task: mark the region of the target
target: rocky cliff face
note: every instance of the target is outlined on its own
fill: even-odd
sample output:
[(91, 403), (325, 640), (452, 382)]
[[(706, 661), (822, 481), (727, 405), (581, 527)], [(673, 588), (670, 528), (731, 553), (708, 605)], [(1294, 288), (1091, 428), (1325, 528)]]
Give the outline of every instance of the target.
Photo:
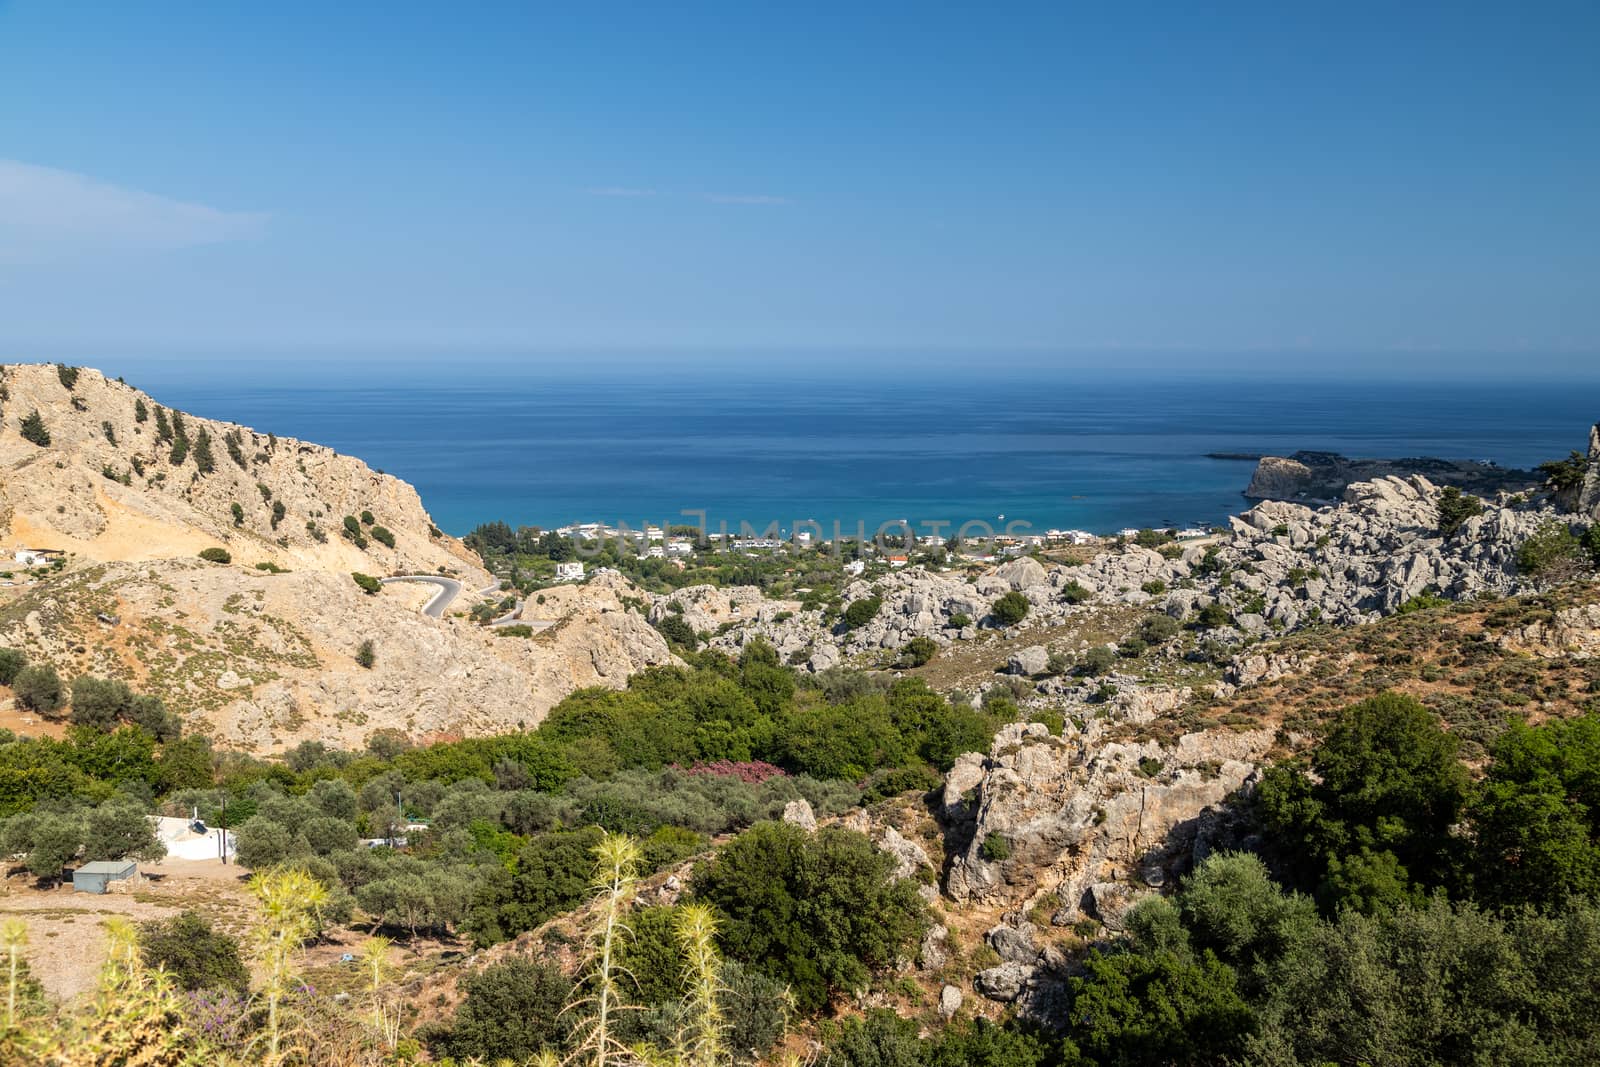
[(1579, 496), (1578, 511), (1593, 520), (1600, 521), (1600, 423), (1591, 428), (1588, 452), (1589, 464), (1584, 483)]
[[(10, 365), (0, 370), (0, 546), (58, 549), (99, 561), (189, 558), (208, 546), (226, 548), (238, 563), (271, 562), (282, 567), (343, 573), (448, 572), (480, 587), (491, 580), (474, 553), (436, 530), (413, 486), (325, 447), (162, 408), (155, 399), (92, 369), (79, 369), (69, 389), (55, 365)], [(366, 533), (364, 549), (341, 535), (343, 518), (367, 511), (394, 536), (393, 549)], [(47, 447), (27, 441), (20, 432), (23, 421), (36, 411), (50, 438)], [(179, 425), (189, 445), (173, 463)], [(211, 455), (210, 472), (202, 470), (202, 434)]]

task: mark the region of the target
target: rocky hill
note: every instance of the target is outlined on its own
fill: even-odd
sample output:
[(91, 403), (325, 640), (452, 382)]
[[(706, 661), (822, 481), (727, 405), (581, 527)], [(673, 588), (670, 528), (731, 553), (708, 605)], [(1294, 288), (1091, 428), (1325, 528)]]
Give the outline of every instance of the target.
[[(194, 730), (230, 746), (268, 753), (310, 738), (357, 748), (376, 730), (397, 730), (416, 739), (500, 733), (535, 724), (568, 693), (585, 686), (622, 686), (638, 669), (674, 661), (666, 643), (635, 608), (644, 599), (615, 576), (548, 592), (525, 618), (532, 632), (476, 626), (465, 617), (486, 596), (498, 598), (497, 584), (472, 551), (434, 527), (413, 486), (328, 448), (164, 408), (153, 398), (97, 372), (38, 365), (0, 368), (0, 552), (47, 548), (61, 553), (62, 569), (35, 568), (0, 586), (0, 644), (55, 667), (65, 679), (88, 674), (125, 679), (138, 691), (158, 696)], [(420, 610), (435, 588), (395, 583), (369, 596), (351, 574), (451, 574), (462, 584), (445, 618), (427, 618)], [(0, 687), (0, 725), (38, 730)], [(369, 670), (356, 662), (356, 649), (370, 639), (377, 661)], [(197, 554), (212, 547), (226, 550), (230, 563), (205, 562)]]
[[(474, 554), (435, 528), (413, 486), (326, 447), (164, 408), (154, 398), (97, 371), (42, 364), (0, 366), (0, 547), (57, 549), (101, 562), (193, 557), (204, 548), (221, 547), (246, 566), (265, 561), (285, 568), (381, 574), (405, 572), (450, 573), (479, 588), (492, 580)], [(343, 535), (345, 516), (357, 519), (361, 541)], [(21, 431), (36, 416), (37, 430), (29, 440)], [(372, 531), (378, 526), (389, 532), (393, 545)]]

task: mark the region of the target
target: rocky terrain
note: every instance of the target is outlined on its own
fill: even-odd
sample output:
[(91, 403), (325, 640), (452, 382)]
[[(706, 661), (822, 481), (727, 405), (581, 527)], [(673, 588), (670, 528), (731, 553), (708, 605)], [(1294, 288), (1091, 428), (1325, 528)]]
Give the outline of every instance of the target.
[[(410, 572), (454, 574), (478, 589), (492, 580), (474, 554), (435, 528), (413, 486), (323, 446), (161, 408), (156, 399), (96, 371), (43, 364), (0, 366), (0, 546), (59, 550), (100, 562), (193, 557), (204, 548), (221, 547), (246, 566), (266, 561), (285, 568), (380, 574)], [(393, 548), (364, 532), (364, 548), (342, 535), (343, 519), (366, 512), (393, 535)], [(21, 426), (36, 411), (50, 442), (44, 447), (22, 437)], [(202, 470), (205, 449), (210, 449), (210, 471)], [(188, 448), (177, 449), (180, 426)]]
[(1288, 457), (1260, 456), (1248, 487), (1243, 491), (1246, 498), (1254, 500), (1283, 500), (1301, 502), (1326, 502), (1338, 500), (1351, 483), (1381, 478), (1423, 476), (1436, 485), (1452, 485), (1476, 495), (1493, 495), (1500, 492), (1517, 492), (1537, 485), (1540, 479), (1536, 472), (1503, 468), (1487, 463), (1426, 457), (1399, 459), (1352, 459), (1333, 452), (1299, 451)]
[[(622, 686), (635, 671), (674, 660), (664, 640), (636, 609), (643, 595), (615, 576), (548, 592), (523, 613), (533, 635), (474, 626), (464, 615), (486, 595), (499, 598), (477, 555), (436, 529), (412, 486), (324, 447), (163, 409), (154, 399), (95, 371), (40, 365), (0, 369), (0, 550), (51, 549), (61, 553), (62, 570), (39, 568), (0, 591), (0, 644), (52, 665), (67, 679), (86, 673), (126, 679), (136, 690), (159, 696), (193, 729), (231, 746), (269, 753), (311, 738), (357, 748), (375, 731), (389, 729), (419, 738), (492, 734), (534, 725), (561, 699), (580, 686)], [(454, 575), (464, 586), (443, 620), (421, 615), (433, 587), (395, 584), (369, 596), (354, 583), (351, 573)], [(45, 445), (24, 438), (21, 425), (36, 412), (49, 437)], [(356, 648), (371, 639), (378, 662), (369, 670), (356, 663)], [(198, 552), (216, 547), (230, 554), (228, 565), (201, 561)], [(355, 516), (364, 544), (343, 535), (345, 515)], [(197, 462), (203, 434), (212, 454), (209, 472)], [(173, 462), (180, 424), (189, 448)], [(14, 714), (8, 694), (0, 689), (0, 712)], [(372, 530), (389, 530), (392, 547)]]
[[(927, 637), (946, 649), (996, 632), (989, 608), (1002, 593), (1018, 591), (1030, 602), (1028, 617), (1007, 636), (1047, 630), (1113, 607), (1136, 608), (1183, 620), (1216, 603), (1232, 621), (1211, 630), (1210, 640), (1230, 645), (1315, 624), (1352, 624), (1373, 621), (1426, 592), (1457, 600), (1485, 593), (1507, 595), (1536, 585), (1516, 571), (1515, 551), (1534, 531), (1563, 517), (1548, 500), (1520, 501), (1502, 494), (1448, 538), (1439, 534), (1438, 487), (1421, 476), (1384, 478), (1349, 486), (1340, 504), (1320, 508), (1275, 501), (1264, 502), (1230, 521), (1229, 533), (1203, 542), (1164, 546), (1165, 551), (1128, 546), (1076, 565), (1046, 564), (1025, 556), (976, 576), (911, 568), (853, 583), (844, 590), (845, 603), (876, 596), (883, 602), (877, 615), (854, 630), (826, 622), (821, 610), (801, 611), (798, 605), (761, 601), (756, 590), (683, 589), (656, 604), (657, 615), (677, 602), (696, 629), (713, 634), (712, 646), (734, 650), (757, 635), (773, 644), (786, 660), (820, 670)], [(1028, 655), (1041, 662), (1051, 649), (1042, 647)], [(706, 613), (698, 605), (715, 603), (717, 611)]]

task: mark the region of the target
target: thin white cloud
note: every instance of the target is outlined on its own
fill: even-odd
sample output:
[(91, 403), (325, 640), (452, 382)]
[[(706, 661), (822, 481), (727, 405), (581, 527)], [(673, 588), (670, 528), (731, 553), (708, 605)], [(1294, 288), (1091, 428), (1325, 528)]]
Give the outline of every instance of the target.
[(714, 193), (705, 195), (706, 200), (713, 203), (724, 204), (779, 206), (791, 204), (791, 199), (786, 197), (766, 195), (721, 194)]
[(603, 187), (592, 187), (585, 190), (588, 195), (601, 197), (624, 198), (637, 198), (655, 196), (655, 190), (646, 188), (625, 187), (617, 186), (607, 186)]
[(108, 183), (82, 174), (0, 158), (0, 260), (19, 261), (56, 258), (75, 253), (135, 249), (167, 249), (213, 244), (251, 237), (263, 231), (268, 216), (261, 213), (228, 211)]

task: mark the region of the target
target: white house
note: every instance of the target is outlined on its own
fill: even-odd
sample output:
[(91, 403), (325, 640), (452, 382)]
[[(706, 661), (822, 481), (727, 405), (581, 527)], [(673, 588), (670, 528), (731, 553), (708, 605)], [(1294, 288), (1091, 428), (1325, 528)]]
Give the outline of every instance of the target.
[(557, 562), (555, 569), (556, 581), (582, 581), (585, 574), (584, 565), (580, 560), (570, 562)]
[(1177, 538), (1181, 540), (1200, 538), (1207, 536), (1207, 531), (1195, 528), (1186, 528), (1177, 531)]

